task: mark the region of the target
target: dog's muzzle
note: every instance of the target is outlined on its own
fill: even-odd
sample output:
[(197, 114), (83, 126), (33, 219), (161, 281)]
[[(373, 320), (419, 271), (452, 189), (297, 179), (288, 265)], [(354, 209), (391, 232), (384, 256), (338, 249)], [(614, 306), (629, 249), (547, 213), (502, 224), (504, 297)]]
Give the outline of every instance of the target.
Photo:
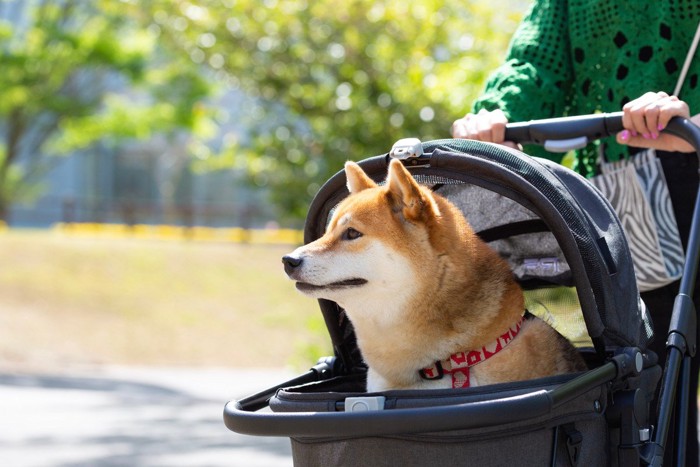
[(308, 293), (320, 290), (336, 290), (361, 286), (367, 283), (367, 280), (359, 278), (352, 278), (325, 284), (313, 284), (301, 281), (300, 272), (304, 262), (303, 258), (295, 257), (296, 256), (287, 255), (282, 258), (285, 271), (289, 278), (293, 280), (297, 280), (296, 286), (298, 290)]

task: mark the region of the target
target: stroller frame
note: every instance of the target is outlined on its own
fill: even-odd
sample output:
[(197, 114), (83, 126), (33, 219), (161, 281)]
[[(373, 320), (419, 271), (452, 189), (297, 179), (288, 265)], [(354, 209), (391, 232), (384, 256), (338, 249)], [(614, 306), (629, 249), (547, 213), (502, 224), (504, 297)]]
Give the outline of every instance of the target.
[[(680, 395), (677, 408), (678, 417), (676, 434), (677, 454), (675, 465), (685, 465), (686, 459), (685, 447), (687, 437), (688, 411), (690, 396), (690, 360), (696, 355), (697, 347), (696, 337), (697, 319), (695, 307), (692, 299), (700, 256), (700, 189), (697, 194), (679, 291), (675, 300), (666, 342), (667, 354), (659, 405), (659, 412), (654, 439), (642, 449), (642, 460), (652, 466), (662, 466), (663, 459), (675, 403), (675, 389), (680, 379)], [(548, 119), (524, 123), (508, 124), (506, 139), (524, 143), (532, 143), (546, 145), (548, 141), (564, 141), (565, 150), (577, 148), (582, 134), (586, 136), (585, 145), (589, 138), (597, 139), (611, 135), (622, 130), (622, 113), (615, 113), (576, 117)], [(670, 122), (665, 131), (689, 142), (700, 157), (700, 129), (689, 120), (675, 117)]]
[[(359, 437), (393, 435), (400, 433), (435, 432), (491, 426), (531, 419), (548, 414), (558, 407), (602, 384), (614, 385), (629, 377), (637, 376), (642, 370), (642, 355), (635, 347), (626, 347), (603, 364), (551, 389), (540, 389), (522, 394), (473, 403), (383, 411), (361, 412), (313, 412), (269, 413), (259, 412), (280, 389), (328, 379), (347, 371), (347, 363), (352, 358), (337, 351), (337, 357), (325, 358), (303, 375), (238, 401), (234, 400), (227, 403), (224, 410), (224, 420), (227, 427), (238, 433), (264, 436), (311, 437), (330, 436)], [(681, 284), (672, 312), (671, 324), (667, 337), (667, 358), (664, 370), (657, 422), (653, 435), (647, 438), (640, 432), (635, 411), (635, 396), (623, 391), (615, 409), (621, 427), (620, 450), (630, 450), (620, 455), (620, 465), (638, 465), (640, 459), (645, 465), (662, 466), (673, 411), (676, 407), (679, 413), (676, 440), (678, 446), (677, 465), (684, 465), (689, 388), (690, 360), (696, 353), (696, 315), (692, 299), (700, 252), (700, 190), (697, 196)], [(561, 150), (575, 149), (593, 139), (605, 137), (622, 130), (622, 113), (617, 113), (572, 117), (508, 124), (505, 139), (525, 143), (534, 143)], [(700, 129), (688, 120), (674, 117), (665, 131), (685, 139), (700, 153)], [(681, 391), (677, 402), (675, 389), (680, 381)], [(420, 156), (412, 163), (421, 164)]]

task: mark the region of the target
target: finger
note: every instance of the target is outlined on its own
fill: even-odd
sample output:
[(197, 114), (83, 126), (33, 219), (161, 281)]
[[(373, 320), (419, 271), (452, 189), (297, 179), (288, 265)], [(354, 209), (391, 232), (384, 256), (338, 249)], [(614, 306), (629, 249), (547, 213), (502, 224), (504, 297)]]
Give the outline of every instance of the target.
[(674, 96), (669, 96), (666, 101), (665, 105), (661, 108), (657, 129), (661, 131), (666, 128), (666, 127), (672, 118), (677, 116), (685, 118), (690, 118), (690, 113), (688, 104)]
[(451, 128), (451, 133), (453, 138), (460, 138), (465, 139), (469, 138), (469, 130), (468, 126), (469, 118), (471, 114), (467, 114), (466, 116), (460, 119), (454, 121)]
[(623, 127), (625, 130), (619, 133), (618, 132), (618, 137), (622, 137), (622, 141), (628, 140), (631, 134), (634, 130), (633, 128), (631, 112), (628, 109), (626, 104), (623, 108), (622, 123)]
[(646, 127), (646, 122), (644, 116), (644, 109), (650, 104), (658, 99), (658, 93), (652, 92), (648, 92), (638, 98), (628, 103), (623, 106), (623, 124), (625, 128), (631, 131), (632, 136), (636, 136), (638, 134), (648, 134), (648, 130)]
[(454, 138), (463, 138), (463, 125), (460, 118), (460, 120), (455, 120), (452, 124), (450, 129), (450, 133), (453, 139)]
[(481, 109), (476, 115), (473, 121), (474, 124), (475, 138), (481, 141), (493, 142), (491, 131), (491, 113), (485, 109)]
[[(505, 119), (501, 111), (488, 111), (482, 108), (474, 119), (476, 138), (481, 141), (500, 143), (503, 141), (503, 137), (505, 133), (504, 123), (501, 122)], [(503, 126), (500, 140), (497, 137), (499, 130), (495, 129), (494, 125), (499, 126)], [(499, 112), (501, 113), (501, 117), (497, 116)]]
[(653, 122), (658, 119), (658, 109), (656, 105), (655, 99), (649, 100), (640, 100), (630, 108), (630, 117), (632, 121), (633, 136), (636, 133), (647, 139), (651, 138), (652, 131), (656, 129), (656, 124), (650, 128), (647, 122), (649, 121)]
[(649, 137), (646, 127), (646, 122), (643, 110), (645, 106), (639, 104), (631, 109), (630, 116), (631, 124), (630, 128), (632, 136), (635, 137), (638, 135), (642, 135), (647, 138)]
[(661, 105), (664, 105), (659, 101), (650, 104), (643, 109), (644, 117), (644, 121), (645, 129), (643, 133), (646, 136), (651, 139), (657, 139), (659, 131), (658, 127), (659, 125), (659, 118), (661, 111)]
[(657, 95), (657, 100), (649, 104), (644, 111), (647, 130), (652, 139), (658, 139), (660, 131), (664, 129), (671, 117), (678, 115), (688, 115), (687, 106), (684, 102), (679, 100), (676, 96), (670, 96), (664, 92), (659, 92)]
[(694, 150), (690, 144), (678, 137), (668, 134), (660, 134), (657, 139), (645, 138), (640, 135), (634, 136), (624, 135), (625, 131), (630, 132), (626, 130), (617, 134), (616, 139), (618, 143), (640, 148), (651, 148), (673, 152), (693, 152)]
[(502, 110), (496, 108), (491, 114), (491, 119), (492, 127), (491, 131), (493, 140), (493, 142), (499, 143), (503, 143), (505, 139), (505, 133), (506, 127), (508, 120)]

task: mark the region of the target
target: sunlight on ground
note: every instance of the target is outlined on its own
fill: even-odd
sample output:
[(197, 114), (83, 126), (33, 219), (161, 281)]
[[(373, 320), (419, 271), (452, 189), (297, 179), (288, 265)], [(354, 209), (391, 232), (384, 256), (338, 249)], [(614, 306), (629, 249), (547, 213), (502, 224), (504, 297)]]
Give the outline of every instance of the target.
[(44, 232), (10, 232), (0, 234), (0, 264), (11, 265), (0, 270), (0, 361), (38, 364), (97, 363), (177, 365), (213, 365), (242, 367), (281, 366), (296, 363), (306, 368), (315, 362), (316, 355), (331, 352), (322, 318), (316, 302), (300, 295), (284, 274), (280, 258), (294, 247), (172, 241), (76, 239)]

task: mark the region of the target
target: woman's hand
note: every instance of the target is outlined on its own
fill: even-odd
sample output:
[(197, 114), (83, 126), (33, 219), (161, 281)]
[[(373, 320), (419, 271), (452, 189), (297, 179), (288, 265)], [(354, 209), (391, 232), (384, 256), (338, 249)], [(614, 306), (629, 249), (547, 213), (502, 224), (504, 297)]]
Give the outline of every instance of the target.
[(505, 137), (505, 129), (508, 121), (504, 113), (499, 108), (493, 111), (489, 111), (482, 109), (476, 114), (469, 113), (462, 118), (455, 121), (452, 126), (451, 133), (453, 138), (470, 139), (501, 144), (513, 148), (520, 149), (519, 145), (511, 141), (504, 141)]
[[(650, 92), (626, 104), (623, 108), (623, 125), (625, 129), (617, 135), (616, 139), (621, 144), (644, 148), (652, 148), (675, 152), (694, 152), (693, 147), (682, 139), (672, 135), (662, 132), (673, 117), (677, 116), (690, 118), (689, 108), (686, 103), (675, 96), (670, 96), (664, 92)], [(700, 114), (692, 119), (696, 124), (700, 122)]]

